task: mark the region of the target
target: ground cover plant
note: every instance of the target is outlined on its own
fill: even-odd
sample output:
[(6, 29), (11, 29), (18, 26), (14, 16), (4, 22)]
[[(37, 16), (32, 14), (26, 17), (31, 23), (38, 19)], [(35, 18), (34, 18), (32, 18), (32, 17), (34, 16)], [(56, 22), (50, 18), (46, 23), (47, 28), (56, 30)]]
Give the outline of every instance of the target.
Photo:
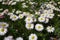
[(60, 0), (0, 0), (0, 40), (60, 40)]

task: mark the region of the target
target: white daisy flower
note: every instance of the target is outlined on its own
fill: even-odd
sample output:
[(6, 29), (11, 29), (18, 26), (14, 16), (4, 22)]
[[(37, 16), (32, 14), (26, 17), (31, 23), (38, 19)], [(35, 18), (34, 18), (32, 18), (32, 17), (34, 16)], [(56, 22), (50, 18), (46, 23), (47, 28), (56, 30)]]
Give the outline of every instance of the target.
[(47, 32), (51, 32), (49, 33), (54, 32), (55, 28), (51, 26), (48, 26), (47, 28)]
[(54, 16), (54, 14), (48, 14), (47, 17), (48, 18), (52, 19)]
[(51, 4), (47, 4), (46, 7), (48, 8), (55, 9), (55, 6)]
[(37, 40), (38, 38), (36, 34), (30, 34), (29, 36), (29, 40)]
[(50, 12), (48, 10), (44, 10), (43, 12), (44, 14), (48, 14)]
[(18, 20), (18, 16), (14, 15), (11, 15), (10, 18), (13, 22), (14, 21)]
[(19, 14), (19, 19), (21, 19), (25, 16), (23, 14)]
[(23, 40), (23, 38), (22, 37), (18, 37), (18, 38), (15, 39), (17, 40)]
[(31, 17), (26, 17), (25, 20), (26, 23), (32, 23), (33, 22), (33, 18)]
[(42, 11), (44, 12), (42, 13), (47, 14), (53, 13), (53, 10), (51, 9), (47, 10)]
[(36, 23), (35, 28), (37, 31), (42, 31), (44, 28), (42, 24), (37, 24)]
[(48, 15), (45, 13), (43, 14), (41, 14), (40, 17), (46, 17)]
[(4, 22), (0, 22), (0, 27), (4, 27), (4, 28), (9, 26), (9, 24)]
[(14, 40), (13, 37), (14, 36), (7, 36), (9, 37), (5, 37), (4, 40)]
[(53, 13), (53, 11), (54, 10), (50, 9), (49, 8), (48, 13)]
[(25, 27), (29, 30), (33, 29), (34, 28), (34, 24), (26, 23)]
[(40, 22), (44, 22), (45, 21), (45, 17), (39, 17), (38, 20)]
[(5, 35), (7, 33), (7, 29), (5, 28), (0, 28), (0, 35)]

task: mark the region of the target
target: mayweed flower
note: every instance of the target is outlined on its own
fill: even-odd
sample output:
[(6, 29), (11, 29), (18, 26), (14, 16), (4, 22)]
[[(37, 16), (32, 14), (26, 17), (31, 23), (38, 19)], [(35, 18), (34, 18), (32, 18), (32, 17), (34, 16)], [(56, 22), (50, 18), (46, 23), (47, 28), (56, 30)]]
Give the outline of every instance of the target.
[(11, 15), (10, 18), (13, 22), (14, 21), (18, 20), (18, 16), (16, 15)]
[(33, 18), (31, 17), (26, 17), (25, 20), (26, 23), (32, 23), (33, 22)]
[(18, 38), (15, 39), (17, 40), (23, 40), (23, 38), (22, 37), (18, 37)]
[(29, 40), (37, 40), (38, 38), (36, 34), (30, 34), (29, 36)]
[(50, 12), (50, 14), (54, 12), (52, 11), (54, 10), (51, 9), (47, 10), (49, 15)]
[(47, 15), (48, 14), (44, 13), (40, 15), (40, 17), (44, 17), (44, 19)]
[(47, 4), (46, 7), (48, 8), (55, 9), (55, 6), (51, 4)]
[(53, 13), (53, 10), (51, 9), (47, 9), (49, 10), (44, 10), (43, 13), (48, 14)]
[(42, 31), (44, 28), (42, 24), (36, 24), (35, 26), (35, 30), (40, 31)]
[(47, 14), (50, 13), (48, 10), (44, 10), (43, 13)]
[(9, 37), (5, 37), (4, 40), (14, 40), (13, 37), (14, 36), (7, 36)]
[(0, 27), (1, 27), (5, 28), (9, 26), (9, 24), (4, 22), (0, 22)]
[(48, 26), (47, 28), (47, 32), (51, 32), (49, 33), (54, 32), (55, 28), (51, 26)]
[(28, 23), (26, 23), (25, 27), (29, 30), (30, 30), (34, 28), (34, 24)]
[(21, 19), (25, 16), (23, 14), (19, 14), (19, 19)]
[(45, 22), (45, 17), (39, 17), (38, 20), (40, 22)]
[(47, 17), (48, 18), (52, 19), (54, 16), (54, 14), (48, 14)]
[(7, 29), (5, 28), (0, 28), (0, 34), (1, 36), (6, 34), (7, 33)]

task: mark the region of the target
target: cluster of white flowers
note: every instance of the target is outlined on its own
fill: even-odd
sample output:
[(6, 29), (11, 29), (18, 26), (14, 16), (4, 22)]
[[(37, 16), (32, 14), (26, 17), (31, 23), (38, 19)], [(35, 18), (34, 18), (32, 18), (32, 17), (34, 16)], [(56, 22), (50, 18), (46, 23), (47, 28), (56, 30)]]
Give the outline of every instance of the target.
[[(12, 21), (15, 21), (19, 19), (23, 19), (25, 17), (24, 21), (25, 21), (25, 27), (26, 27), (26, 29), (30, 30), (35, 29), (36, 31), (43, 31), (44, 30), (44, 25), (43, 24), (39, 24), (41, 21), (42, 23), (48, 23), (50, 19), (54, 18), (55, 14), (54, 14), (54, 10), (56, 10), (56, 11), (60, 11), (60, 9), (55, 7), (55, 4), (52, 4), (51, 2), (50, 3), (45, 3), (40, 6), (40, 9), (37, 11), (35, 10), (35, 13), (34, 14), (32, 14), (28, 12), (23, 12), (23, 11), (18, 10), (16, 11), (15, 9), (12, 10), (12, 12), (8, 12), (8, 10), (6, 10), (0, 14), (0, 15), (4, 15), (4, 13), (8, 15)], [(7, 27), (10, 25), (4, 22), (0, 22), (0, 35), (5, 35), (7, 33)], [(17, 2), (22, 2), (26, 0), (13, 0), (11, 1), (9, 0), (6, 2), (4, 1), (2, 2), (2, 0), (0, 0), (0, 2), (2, 2), (2, 4), (7, 4), (7, 5), (16, 5)], [(29, 40), (37, 40), (38, 38), (36, 34), (34, 34), (33, 33), (29, 35)], [(51, 33), (51, 32), (54, 32), (55, 31), (55, 28), (51, 26), (49, 26), (46, 28), (47, 32)], [(9, 36), (4, 38), (4, 40), (15, 40), (13, 39), (13, 36)], [(22, 3), (22, 6), (23, 8), (27, 8), (28, 6), (26, 5), (26, 3)], [(22, 37), (17, 37), (16, 40), (23, 40), (23, 38)], [(35, 4), (35, 2), (32, 2), (29, 0), (29, 3), (32, 5)], [(33, 24), (38, 21), (39, 23)], [(36, 15), (37, 15), (37, 18), (36, 18)], [(60, 15), (58, 15), (59, 17)], [(16, 13), (14, 14), (14, 13)], [(8, 12), (8, 13), (7, 12)]]
[(10, 25), (8, 23), (4, 22), (0, 22), (0, 35), (5, 35), (7, 32), (7, 27)]
[[(5, 37), (4, 40), (14, 40), (13, 36), (7, 36), (9, 37)], [(17, 37), (16, 40), (23, 40), (23, 38), (21, 37)]]
[[(53, 18), (55, 14), (54, 15), (54, 10), (55, 10), (59, 11), (60, 10), (53, 5), (54, 4), (48, 3), (44, 3), (46, 4), (42, 4), (40, 8), (41, 8), (39, 11), (35, 11), (35, 14), (32, 14), (28, 12), (23, 12), (19, 10), (16, 11), (16, 14), (14, 14), (15, 12), (14, 13), (15, 9), (13, 9), (11, 13), (9, 11), (8, 15), (9, 15), (11, 20), (14, 21), (18, 20), (19, 19), (23, 19), (25, 16), (25, 20), (24, 20), (26, 23), (25, 27), (29, 30), (34, 29), (34, 22), (38, 22), (36, 21), (40, 22), (47, 23), (50, 21), (48, 20)], [(42, 31), (44, 28), (45, 27), (41, 24), (37, 24), (36, 23), (35, 28), (37, 31)], [(37, 14), (38, 17), (37, 18), (35, 17)], [(25, 3), (22, 4), (25, 5)], [(45, 7), (45, 8), (44, 9), (44, 7)], [(17, 14), (19, 15), (16, 15)]]
[(22, 2), (26, 0), (6, 0), (8, 1), (4, 0), (0, 0), (1, 3), (2, 1), (2, 4), (7, 5), (16, 5), (17, 2)]
[(7, 36), (9, 37), (5, 37), (4, 40), (14, 40), (13, 37), (14, 36)]

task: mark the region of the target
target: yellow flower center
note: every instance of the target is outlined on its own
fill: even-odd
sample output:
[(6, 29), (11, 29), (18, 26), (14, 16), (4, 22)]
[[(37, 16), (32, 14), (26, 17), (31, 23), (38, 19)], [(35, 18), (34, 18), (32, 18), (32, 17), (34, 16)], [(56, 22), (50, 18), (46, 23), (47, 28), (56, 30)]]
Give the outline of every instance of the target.
[(29, 29), (31, 26), (31, 24), (28, 24)]
[(3, 27), (7, 25), (5, 24), (1, 24), (2, 27), (3, 25)]
[(38, 26), (38, 29), (42, 28), (40, 27), (42, 26)]
[(2, 27), (1, 31), (4, 32), (4, 29)]
[(32, 36), (32, 40), (36, 37)]
[(43, 20), (43, 18), (40, 18), (40, 20)]
[(16, 18), (16, 16), (12, 17), (15, 18)]
[(27, 20), (30, 21), (30, 19)]

